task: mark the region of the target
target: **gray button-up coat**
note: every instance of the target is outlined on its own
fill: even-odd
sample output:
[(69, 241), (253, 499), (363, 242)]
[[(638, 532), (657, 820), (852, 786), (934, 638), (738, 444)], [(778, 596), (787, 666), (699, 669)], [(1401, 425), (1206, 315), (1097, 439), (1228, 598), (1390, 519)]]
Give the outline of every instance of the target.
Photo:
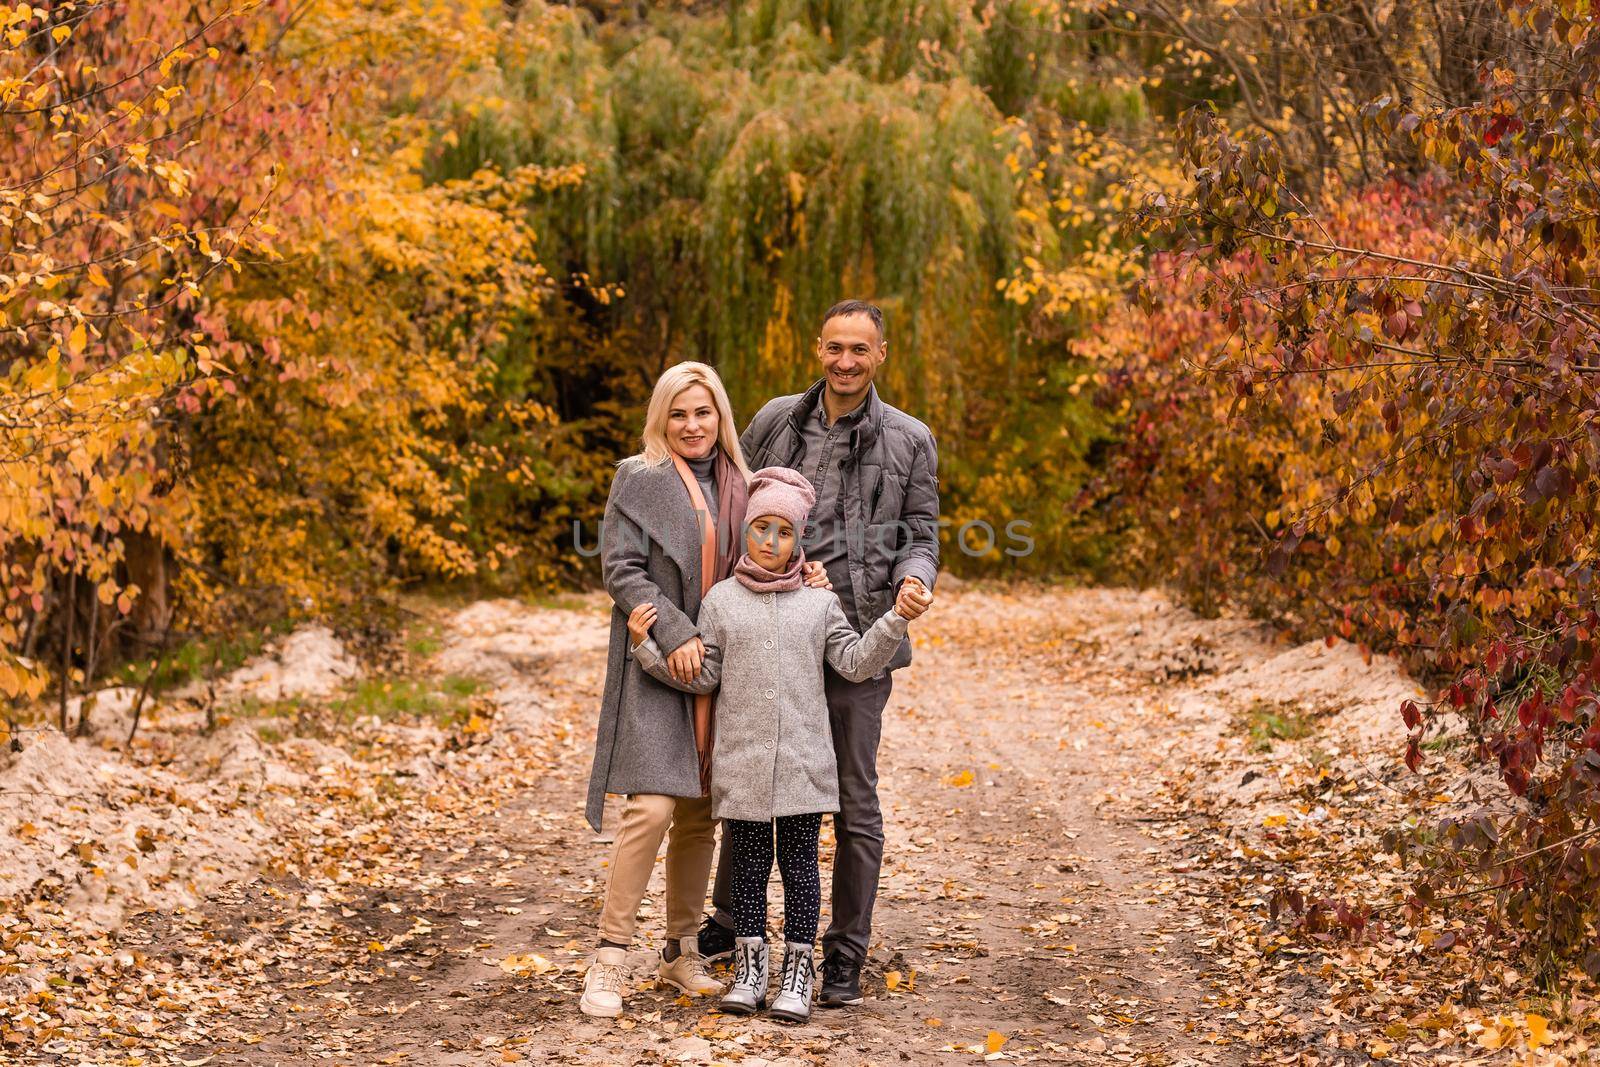
[[(697, 624), (707, 652), (700, 676), (687, 689), (692, 692), (718, 691), (712, 771), (713, 817), (766, 822), (785, 815), (839, 811), (838, 775), (824, 688), (824, 662), (849, 681), (863, 681), (883, 672), (907, 633), (907, 620), (891, 609), (862, 635), (850, 626), (834, 592), (810, 588), (761, 594), (730, 578), (714, 586), (702, 604)], [(640, 667), (674, 687), (653, 637), (631, 650)]]
[(640, 603), (653, 603), (659, 614), (651, 632), (669, 652), (699, 633), (695, 622), (701, 607), (701, 586), (699, 520), (678, 472), (671, 463), (652, 467), (636, 457), (619, 464), (607, 503), (601, 537), (601, 557), (605, 586), (613, 601), (606, 676), (587, 798), (586, 819), (598, 831), (606, 793), (700, 797), (699, 759), (694, 740), (692, 698), (646, 674), (628, 653), (627, 615)]

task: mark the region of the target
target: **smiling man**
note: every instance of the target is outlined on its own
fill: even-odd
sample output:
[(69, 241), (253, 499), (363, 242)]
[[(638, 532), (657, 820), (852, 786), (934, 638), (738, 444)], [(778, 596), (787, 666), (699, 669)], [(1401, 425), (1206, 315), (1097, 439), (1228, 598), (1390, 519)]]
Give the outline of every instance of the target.
[[(803, 393), (773, 399), (760, 410), (742, 436), (741, 444), (752, 467), (787, 466), (811, 480), (817, 496), (802, 543), (808, 559), (822, 562), (851, 624), (860, 633), (891, 609), (902, 583), (909, 581), (931, 591), (939, 564), (937, 454), (933, 436), (925, 424), (880, 400), (873, 381), (888, 356), (883, 317), (876, 305), (854, 300), (837, 304), (825, 314), (816, 346), (824, 377)], [(867, 952), (884, 845), (876, 766), (882, 715), (892, 688), (891, 671), (910, 662), (912, 649), (906, 639), (882, 675), (854, 684), (826, 669), (825, 687), (839, 776), (840, 810), (835, 816), (836, 841), (830, 926), (823, 937), (823, 1007), (860, 1004), (860, 971)], [(715, 915), (706, 919), (699, 935), (702, 954), (714, 958), (731, 952), (733, 935), (725, 850), (714, 892)]]

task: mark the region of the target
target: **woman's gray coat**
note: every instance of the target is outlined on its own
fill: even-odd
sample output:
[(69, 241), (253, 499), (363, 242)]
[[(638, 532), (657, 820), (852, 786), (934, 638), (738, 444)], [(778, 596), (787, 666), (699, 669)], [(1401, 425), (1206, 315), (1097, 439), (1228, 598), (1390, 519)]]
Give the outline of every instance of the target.
[(661, 649), (673, 650), (700, 633), (695, 622), (701, 606), (701, 543), (696, 513), (674, 464), (653, 466), (634, 456), (620, 463), (608, 497), (601, 536), (603, 582), (613, 601), (606, 677), (586, 806), (586, 820), (598, 832), (606, 794), (656, 794), (680, 797), (702, 796), (693, 727), (692, 696), (668, 686), (647, 674), (628, 653), (627, 615), (640, 603), (653, 602), (659, 615), (651, 631)]
[[(824, 684), (824, 661), (848, 681), (859, 682), (883, 672), (905, 637), (908, 621), (892, 609), (860, 635), (850, 626), (835, 592), (810, 588), (774, 593), (754, 592), (732, 578), (718, 583), (706, 597), (698, 619), (707, 654), (700, 674), (688, 688), (697, 692), (718, 691), (712, 770), (713, 817), (764, 822), (784, 815), (839, 811), (838, 775)], [(669, 679), (656, 641), (648, 639), (633, 651), (633, 661), (663, 680)]]

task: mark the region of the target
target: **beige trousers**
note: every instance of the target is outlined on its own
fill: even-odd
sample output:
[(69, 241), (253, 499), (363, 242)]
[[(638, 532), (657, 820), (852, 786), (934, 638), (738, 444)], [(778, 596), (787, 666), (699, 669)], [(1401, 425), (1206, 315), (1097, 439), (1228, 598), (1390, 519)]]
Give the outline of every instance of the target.
[(667, 937), (673, 941), (696, 935), (704, 906), (715, 842), (715, 829), (709, 797), (685, 798), (646, 794), (629, 795), (623, 807), (615, 841), (599, 928), (601, 940), (624, 945), (631, 944), (637, 925), (637, 912), (649, 882), (661, 842), (670, 827), (665, 864)]

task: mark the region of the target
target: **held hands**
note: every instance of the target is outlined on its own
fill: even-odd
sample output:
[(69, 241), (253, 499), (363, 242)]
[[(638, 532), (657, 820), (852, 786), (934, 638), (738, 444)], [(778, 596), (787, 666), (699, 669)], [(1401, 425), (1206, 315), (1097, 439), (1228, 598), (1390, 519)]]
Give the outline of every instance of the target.
[[(684, 643), (666, 657), (667, 671), (674, 679), (685, 685), (691, 684), (699, 675), (705, 656), (705, 647), (698, 636)], [(649, 631), (658, 617), (658, 611), (652, 603), (646, 602), (637, 606), (628, 616), (627, 627), (634, 646), (642, 644), (649, 636)]]
[(699, 676), (705, 656), (705, 647), (700, 638), (697, 636), (685, 642), (667, 656), (666, 662), (668, 671), (675, 680), (684, 685), (689, 685)]
[(821, 562), (807, 560), (802, 566), (803, 584), (808, 587), (832, 590), (833, 586)]
[(908, 620), (914, 620), (924, 613), (933, 602), (933, 594), (916, 577), (908, 577), (902, 582), (895, 604), (895, 611)]
[(647, 639), (651, 627), (657, 619), (658, 613), (653, 603), (645, 602), (638, 605), (628, 616), (627, 627), (634, 646), (640, 645)]

